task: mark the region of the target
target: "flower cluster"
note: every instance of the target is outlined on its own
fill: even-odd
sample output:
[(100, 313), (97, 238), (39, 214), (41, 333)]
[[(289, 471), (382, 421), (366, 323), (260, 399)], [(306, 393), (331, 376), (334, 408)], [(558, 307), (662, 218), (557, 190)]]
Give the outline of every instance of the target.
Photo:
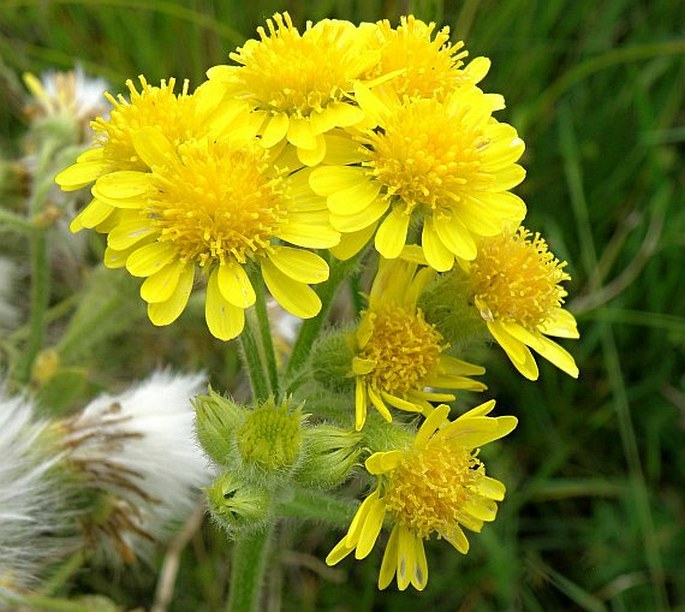
[[(540, 375), (531, 349), (569, 375), (579, 376), (573, 357), (549, 337), (578, 338), (576, 321), (563, 307), (567, 274), (540, 235), (522, 227), (527, 206), (512, 190), (523, 181), (523, 142), (513, 127), (495, 117), (504, 107), (504, 97), (481, 89), (491, 63), (481, 56), (468, 62), (463, 42), (450, 42), (450, 31), (407, 15), (394, 27), (387, 21), (358, 24), (328, 18), (298, 30), (287, 13), (273, 15), (252, 39), (229, 55), (232, 64), (212, 67), (196, 90), (171, 78), (153, 86), (142, 76), (127, 83), (129, 95), (108, 96), (110, 114), (93, 121), (94, 144), (55, 179), (65, 192), (90, 187), (92, 201), (72, 220), (71, 231), (91, 229), (106, 235), (105, 265), (144, 279), (139, 290), (153, 325), (169, 325), (182, 314), (195, 287), (205, 288), (205, 319), (212, 336), (225, 341), (239, 337), (246, 326), (246, 309), (264, 302), (265, 289), (285, 311), (298, 318), (313, 319), (329, 306), (312, 287), (365, 256), (379, 267), (353, 328), (335, 329), (318, 341), (307, 361), (281, 367), (290, 374), (299, 367), (297, 382), (271, 368), (262, 394), (249, 408), (212, 393), (196, 403), (198, 437), (215, 463), (224, 471), (207, 490), (212, 514), (234, 535), (263, 524), (278, 509), (289, 483), (330, 489), (348, 477), (360, 455), (375, 489), (361, 504), (345, 536), (326, 559), (332, 565), (354, 551), (359, 560), (369, 555), (385, 523), (393, 525), (380, 569), (379, 588), (386, 588), (396, 575), (399, 589), (426, 587), (428, 572), (424, 542), (435, 535), (465, 554), (470, 546), (462, 528), (477, 532), (495, 516), (506, 487), (487, 475), (477, 449), (512, 432), (518, 422), (514, 416), (489, 417), (495, 401), (487, 401), (450, 421), (448, 403), (457, 400), (456, 392), (484, 392), (483, 367), (464, 360), (464, 350), (475, 338), (492, 337), (523, 376), (534, 381)], [(312, 418), (289, 406), (291, 393), (315, 414)], [(336, 472), (326, 479), (322, 464)], [(260, 355), (244, 357), (259, 365)]]

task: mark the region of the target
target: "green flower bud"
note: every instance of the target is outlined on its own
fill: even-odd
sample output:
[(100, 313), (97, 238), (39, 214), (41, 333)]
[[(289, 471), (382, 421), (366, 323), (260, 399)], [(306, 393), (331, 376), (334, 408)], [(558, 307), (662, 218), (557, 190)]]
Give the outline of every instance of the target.
[(356, 342), (354, 333), (347, 331), (338, 331), (321, 336), (312, 348), (311, 361), (312, 377), (319, 383), (329, 390), (336, 392), (349, 392), (354, 390), (355, 379), (352, 375), (352, 360), (356, 353), (355, 346)]
[(295, 477), (298, 482), (306, 486), (314, 487), (331, 488), (338, 486), (347, 480), (356, 464), (362, 449), (359, 444), (362, 438), (361, 433), (329, 425), (323, 424), (307, 428), (305, 435), (305, 440), (303, 452), (304, 458)]
[(300, 407), (290, 411), (288, 400), (276, 407), (272, 398), (247, 413), (243, 423), (236, 432), (237, 444), (244, 467), (255, 468), (258, 473), (274, 476), (288, 474), (299, 458), (302, 441), (302, 425), (305, 418)]
[(432, 284), (424, 290), (419, 300), (419, 307), (423, 310), (426, 320), (434, 325), (451, 346), (460, 351), (474, 343), (479, 343), (489, 338), (487, 327), (473, 301), (473, 293), (468, 276), (458, 265), (451, 272), (438, 276)]
[(243, 422), (248, 411), (233, 402), (210, 389), (208, 395), (196, 397), (193, 401), (195, 409), (195, 424), (197, 436), (203, 448), (209, 457), (218, 464), (228, 467), (233, 467), (237, 460), (237, 456), (235, 444), (235, 432)]
[(267, 522), (271, 500), (271, 495), (269, 491), (258, 487), (247, 485), (235, 474), (231, 472), (225, 472), (216, 478), (206, 490), (209, 510), (212, 516), (231, 536), (260, 529)]

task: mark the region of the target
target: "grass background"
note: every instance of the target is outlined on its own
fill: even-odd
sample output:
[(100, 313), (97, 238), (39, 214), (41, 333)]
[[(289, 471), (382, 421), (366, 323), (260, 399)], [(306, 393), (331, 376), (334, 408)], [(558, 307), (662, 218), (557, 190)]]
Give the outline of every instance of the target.
[[(143, 73), (153, 82), (172, 75), (199, 84), (207, 67), (221, 62), (276, 10), (289, 10), (297, 24), (330, 16), (358, 21), (397, 17), (408, 12), (452, 26), (454, 39), (464, 39), (472, 56), (487, 55), (494, 64), (482, 87), (505, 95), (508, 108), (497, 117), (515, 125), (528, 146), (523, 162), (529, 176), (517, 191), (529, 204), (528, 227), (542, 231), (571, 274), (569, 306), (578, 318), (582, 339), (571, 347), (582, 372), (577, 383), (543, 363), (539, 383), (526, 382), (496, 353), (488, 364), (488, 384), (501, 409), (518, 415), (521, 423), (509, 440), (488, 452), (489, 472), (508, 483), (508, 494), (495, 523), (473, 538), (470, 555), (462, 558), (442, 542), (429, 545), (430, 582), (424, 594), (375, 590), (380, 555), (328, 569), (320, 562), (339, 533), (323, 526), (283, 526), (269, 579), (271, 610), (411, 610), (420, 605), (432, 610), (685, 610), (685, 290), (685, 174), (682, 158), (685, 136), (685, 12), (681, 3), (664, 0), (482, 0), (409, 2), (365, 0), (282, 1), (190, 0), (171, 2), (122, 0), (4, 0), (0, 6), (0, 151), (7, 160), (17, 153), (25, 129), (19, 75), (26, 70), (69, 69), (78, 60), (89, 73), (108, 78), (113, 92), (123, 89), (124, 80)], [(235, 368), (236, 353), (207, 337), (201, 318), (188, 313), (174, 329), (156, 330), (146, 322), (133, 280), (114, 274), (81, 282), (84, 271), (66, 265), (56, 271), (51, 311), (56, 329), (50, 339), (62, 353), (61, 387), (42, 391), (72, 402), (100, 387), (146, 375), (159, 361), (187, 368), (205, 366), (214, 377)], [(226, 596), (229, 554), (224, 536), (208, 524), (193, 539), (183, 558), (172, 610), (219, 610)], [(98, 567), (80, 571), (55, 594), (62, 596), (101, 592), (126, 609), (151, 606), (158, 567), (140, 566), (115, 573)], [(21, 329), (1, 342), (4, 355), (11, 360), (24, 338)], [(23, 242), (11, 239), (2, 246), (21, 256)], [(109, 313), (106, 324), (89, 318), (89, 310)]]

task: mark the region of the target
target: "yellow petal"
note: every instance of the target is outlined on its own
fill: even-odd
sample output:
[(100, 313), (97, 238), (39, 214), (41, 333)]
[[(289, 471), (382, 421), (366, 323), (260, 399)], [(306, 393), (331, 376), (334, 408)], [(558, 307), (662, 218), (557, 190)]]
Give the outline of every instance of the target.
[(399, 257), (406, 242), (410, 218), (409, 214), (393, 209), (381, 223), (375, 237), (375, 246), (377, 251), (386, 258), (391, 259)]
[(150, 175), (146, 173), (134, 171), (118, 171), (101, 176), (97, 181), (93, 189), (93, 195), (98, 198), (100, 194), (104, 198), (118, 200), (124, 200), (144, 196), (150, 190)]
[(72, 221), (70, 225), (70, 231), (76, 232), (84, 228), (93, 228), (106, 220), (115, 209), (112, 207), (94, 198)]
[(388, 422), (392, 422), (392, 417), (390, 412), (379, 394), (372, 385), (368, 385), (368, 392), (369, 398), (378, 411), (384, 419)]
[(290, 118), (287, 134), (288, 141), (299, 148), (310, 149), (315, 149), (317, 145), (317, 140), (315, 135), (308, 120), (303, 118)]
[(434, 227), (434, 223), (432, 218), (425, 218), (422, 234), (422, 246), (423, 252), (428, 263), (435, 271), (444, 272), (450, 270), (454, 264), (454, 254), (448, 250), (438, 236)]
[(170, 324), (178, 318), (185, 308), (187, 304), (192, 288), (194, 279), (195, 268), (193, 264), (189, 263), (184, 268), (179, 278), (179, 281), (171, 297), (166, 302), (149, 303), (147, 310), (150, 321), (157, 326), (162, 326)]
[(442, 404), (435, 409), (424, 421), (416, 435), (414, 441), (414, 447), (421, 447), (425, 445), (433, 434), (435, 433), (446, 419), (450, 411), (449, 406)]
[(354, 215), (366, 209), (377, 197), (380, 192), (381, 187), (380, 183), (365, 178), (355, 184), (340, 190), (328, 196), (327, 200), (327, 204), (330, 211), (338, 215)]
[(423, 591), (427, 583), (428, 575), (428, 568), (423, 539), (419, 537), (415, 537), (414, 541), (415, 545), (414, 564), (411, 576), (411, 584), (419, 591)]
[(503, 322), (502, 326), (510, 335), (529, 346), (543, 357), (552, 363), (557, 367), (574, 378), (578, 378), (579, 372), (576, 363), (572, 356), (563, 348), (548, 338), (538, 332), (534, 333), (527, 330), (521, 326), (516, 324), (504, 324)]
[(217, 275), (217, 283), (222, 296), (231, 304), (239, 308), (244, 309), (253, 305), (256, 300), (256, 295), (248, 276), (243, 266), (235, 262), (230, 262), (219, 265)]
[(361, 162), (366, 157), (360, 144), (342, 133), (340, 135), (336, 134), (326, 134), (326, 154), (324, 160), (325, 163), (332, 166), (343, 166)]
[(520, 184), (524, 179), (526, 175), (526, 171), (518, 164), (513, 164), (504, 168), (500, 169), (494, 173), (494, 182), (492, 191), (507, 191)]
[(500, 501), (504, 499), (506, 491), (505, 485), (501, 482), (493, 478), (487, 476), (483, 476), (477, 479), (471, 488), (478, 492), (479, 494), (496, 501)]
[(124, 250), (138, 243), (145, 238), (153, 234), (159, 234), (160, 230), (156, 227), (152, 225), (149, 219), (145, 217), (136, 215), (136, 216), (123, 222), (118, 224), (108, 235), (108, 245), (117, 250)]
[(350, 259), (365, 247), (376, 230), (377, 223), (373, 223), (368, 227), (356, 232), (347, 233), (342, 235), (339, 244), (330, 248), (331, 254), (338, 259), (344, 261)]
[(56, 175), (55, 181), (63, 191), (73, 191), (85, 187), (106, 173), (111, 167), (111, 162), (100, 159), (90, 161), (77, 162)]
[(278, 269), (289, 277), (302, 283), (311, 284), (320, 283), (327, 280), (329, 276), (329, 268), (327, 263), (320, 257), (312, 252), (296, 248), (282, 246), (274, 247), (274, 251), (268, 256), (270, 260)]
[(433, 225), (438, 237), (445, 247), (455, 255), (467, 261), (473, 260), (476, 256), (477, 250), (475, 242), (470, 232), (456, 216), (451, 217), (453, 218), (434, 219)]
[(467, 554), (469, 549), (469, 542), (460, 526), (455, 523), (451, 527), (450, 533), (441, 532), (441, 536), (455, 548), (459, 552), (463, 554)]
[(159, 271), (145, 279), (140, 289), (140, 294), (143, 300), (149, 303), (164, 302), (170, 299), (178, 284), (181, 273), (185, 270), (186, 264), (180, 260), (176, 260), (160, 269)]
[(219, 286), (218, 278), (219, 273), (217, 268), (210, 275), (207, 285), (205, 309), (205, 316), (208, 327), (212, 335), (220, 340), (227, 341), (235, 338), (243, 331), (245, 318), (244, 309), (230, 303), (222, 296)]
[(551, 313), (543, 324), (539, 326), (539, 330), (544, 334), (558, 337), (575, 339), (579, 338), (579, 333), (577, 327), (577, 322), (571, 313), (561, 308), (555, 308)]
[(289, 127), (289, 119), (287, 114), (283, 113), (277, 113), (269, 120), (261, 136), (261, 143), (264, 148), (269, 148), (277, 144), (285, 138)]
[(486, 323), (490, 332), (498, 343), (505, 351), (510, 360), (521, 374), (530, 380), (537, 380), (539, 374), (537, 366), (533, 357), (526, 345), (506, 331), (500, 322), (494, 321), (487, 321)]
[(486, 172), (491, 172), (507, 166), (516, 162), (524, 152), (525, 146), (524, 142), (519, 138), (515, 128), (505, 123), (493, 123), (488, 126), (486, 137), (490, 139), (490, 144), (485, 147), (481, 152), (482, 156), (481, 158), (480, 169)]
[(377, 96), (372, 93), (370, 89), (358, 81), (354, 87), (354, 95), (355, 99), (363, 111), (369, 115), (377, 124), (382, 123), (385, 117), (389, 114), (389, 110)]
[(364, 522), (361, 528), (359, 539), (356, 549), (355, 556), (356, 559), (363, 559), (370, 553), (373, 548), (382, 528), (386, 512), (385, 503), (379, 500), (375, 500), (370, 506)]
[(144, 127), (132, 135), (132, 142), (137, 154), (148, 167), (161, 166), (165, 165), (168, 161), (176, 156), (175, 150), (168, 140), (159, 129), (151, 127)]
[(322, 162), (325, 156), (326, 150), (326, 142), (325, 137), (321, 134), (315, 135), (315, 144), (314, 148), (309, 148), (297, 147), (297, 153), (298, 157), (302, 164), (309, 167), (313, 167), (316, 166)]
[(391, 451), (377, 452), (372, 454), (365, 462), (365, 467), (370, 474), (376, 475), (388, 472), (396, 468), (405, 455), (404, 451), (396, 450)]
[(330, 218), (331, 225), (337, 230), (344, 233), (361, 231), (377, 221), (386, 211), (389, 206), (388, 201), (378, 198), (371, 202), (368, 207), (356, 214), (342, 215), (331, 213)]
[(336, 564), (349, 555), (354, 549), (354, 547), (348, 547), (345, 542), (346, 540), (344, 537), (331, 551), (326, 557), (325, 561), (328, 566), (332, 566)]
[(417, 536), (404, 526), (400, 526), (399, 531), (397, 562), (397, 579), (398, 589), (402, 591), (406, 590), (411, 581), (415, 562), (415, 544), (414, 540)]
[(126, 262), (127, 269), (131, 275), (139, 277), (146, 277), (150, 276), (158, 271), (167, 264), (177, 257), (178, 253), (175, 247), (167, 243), (154, 242), (143, 246), (134, 251), (128, 258)]
[(261, 265), (263, 277), (266, 285), (272, 295), (283, 308), (295, 316), (306, 319), (316, 316), (321, 308), (321, 302), (317, 294), (306, 284), (294, 280), (282, 272), (272, 263), (268, 260), (263, 260)]
[(497, 513), (497, 504), (492, 500), (478, 496), (468, 496), (462, 503), (461, 510), (470, 514), (478, 520), (488, 522), (494, 521)]
[(309, 184), (313, 191), (319, 195), (324, 196), (328, 196), (339, 191), (368, 182), (368, 177), (364, 168), (349, 166), (334, 166), (332, 167), (323, 167), (315, 169), (311, 174), (309, 178)]
[(355, 430), (360, 432), (364, 425), (367, 415), (367, 387), (362, 377), (357, 377), (355, 384)]
[(293, 212), (288, 215), (286, 223), (275, 233), (278, 238), (298, 246), (317, 249), (333, 247), (340, 242), (340, 233), (329, 224), (329, 212), (323, 209), (322, 211), (301, 213)]
[(385, 589), (392, 581), (397, 570), (398, 559), (397, 558), (398, 552), (399, 530), (399, 525), (395, 523), (385, 549), (379, 573), (378, 588), (381, 590)]
[(370, 495), (366, 497), (357, 510), (351, 522), (347, 533), (345, 537), (345, 542), (348, 547), (353, 548), (357, 546), (363, 525), (371, 508), (377, 501), (379, 497), (379, 490), (375, 490)]

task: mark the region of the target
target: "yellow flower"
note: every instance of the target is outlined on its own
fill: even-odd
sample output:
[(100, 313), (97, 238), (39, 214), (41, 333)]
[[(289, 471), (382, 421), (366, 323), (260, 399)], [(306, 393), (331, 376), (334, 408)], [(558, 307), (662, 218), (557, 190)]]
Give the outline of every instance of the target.
[(481, 392), (486, 386), (467, 377), (484, 374), (484, 368), (467, 363), (445, 353), (449, 346), (435, 327), (426, 321), (417, 303), (421, 291), (434, 272), (427, 267), (417, 272), (417, 264), (401, 259), (391, 261), (382, 259), (370, 293), (368, 309), (362, 312), (361, 319), (355, 335), (357, 350), (352, 362), (352, 372), (356, 379), (355, 404), (355, 430), (361, 430), (366, 420), (369, 401), (388, 422), (392, 420), (388, 405), (404, 411), (429, 413), (432, 409), (431, 401), (451, 401), (455, 399), (454, 394), (437, 392), (426, 388), (466, 389)]
[(490, 68), (490, 62), (487, 58), (481, 57), (475, 59), (465, 66), (463, 60), (469, 55), (461, 41), (451, 45), (449, 41), (450, 28), (446, 26), (442, 28), (434, 35), (436, 25), (432, 22), (427, 24), (411, 15), (400, 17), (400, 24), (395, 30), (387, 19), (379, 22), (374, 27), (374, 38), (381, 51), (380, 60), (373, 68), (369, 75), (377, 78), (383, 75), (393, 75), (388, 84), (401, 98), (405, 95), (412, 97), (437, 97), (444, 98), (466, 83), (476, 84), (484, 78)]
[(207, 82), (189, 96), (186, 85), (180, 95), (173, 95), (173, 82), (154, 89), (141, 78), (144, 90), (139, 95), (130, 83), (131, 103), (120, 98), (108, 121), (98, 120), (94, 126), (100, 135), (97, 145), (55, 179), (65, 189), (77, 189), (94, 181), (92, 202), (72, 221), (72, 231), (91, 226), (109, 235), (104, 261), (109, 268), (126, 267), (131, 275), (144, 278), (140, 295), (148, 304), (148, 316), (155, 325), (170, 325), (184, 310), (192, 289), (198, 265), (207, 276), (206, 320), (212, 335), (225, 341), (237, 337), (244, 327), (244, 312), (257, 298), (246, 268), (256, 263), (272, 296), (291, 314), (304, 318), (316, 316), (322, 304), (308, 284), (323, 282), (328, 276), (328, 265), (317, 254), (292, 247), (327, 248), (338, 243), (340, 235), (330, 226), (325, 201), (310, 196), (307, 171), (296, 172), (300, 167), (287, 167), (287, 158), (275, 159), (276, 153), (264, 148), (257, 137), (260, 121), (239, 102), (225, 102), (214, 84)]
[(565, 350), (547, 337), (579, 338), (576, 322), (572, 314), (561, 308), (567, 293), (560, 283), (571, 279), (564, 269), (566, 262), (560, 263), (548, 249), (547, 243), (538, 233), (534, 234), (520, 226), (516, 232), (508, 232), (485, 239), (480, 243), (476, 259), (464, 266), (470, 277), (475, 303), (491, 334), (504, 350), (518, 371), (530, 380), (538, 379), (538, 368), (529, 347), (572, 377), (577, 378), (579, 373), (573, 357)]
[(325, 133), (336, 127), (345, 127), (357, 124), (365, 118), (365, 114), (348, 100), (354, 81), (377, 62), (379, 53), (366, 48), (365, 39), (353, 24), (346, 21), (325, 19), (313, 25), (309, 21), (303, 34), (294, 27), (290, 15), (286, 12), (267, 20), (268, 33), (263, 27), (258, 28), (260, 40), (250, 39), (230, 57), (238, 66), (215, 66), (208, 71), (209, 80), (220, 82), (227, 94), (247, 102), (263, 120), (261, 134), (264, 147), (274, 146), (285, 139), (297, 148), (297, 154), (303, 164), (314, 166), (323, 160), (327, 147)]
[(357, 103), (373, 120), (377, 127), (365, 130), (357, 139), (361, 146), (350, 144), (350, 149), (357, 157), (355, 165), (329, 165), (313, 170), (310, 183), (314, 192), (327, 198), (333, 227), (348, 236), (334, 254), (343, 258), (350, 257), (363, 246), (378, 228), (375, 238), (376, 249), (386, 258), (398, 258), (407, 240), (408, 231), (413, 218), (423, 223), (421, 241), (424, 254), (430, 266), (439, 271), (452, 269), (456, 256), (471, 261), (476, 255), (476, 237), (499, 234), (506, 225), (520, 222), (526, 213), (523, 200), (508, 191), (523, 180), (525, 171), (516, 163), (525, 147), (512, 126), (494, 120), (491, 115), (497, 102), (473, 85), (465, 85), (443, 100), (427, 98), (382, 99), (361, 83), (356, 83), (355, 92)]
[(494, 408), (495, 401), (489, 401), (473, 409), (451, 422), (448, 418), (449, 408), (445, 405), (439, 406), (426, 418), (410, 447), (372, 454), (365, 462), (367, 470), (378, 477), (377, 488), (360, 506), (345, 536), (326, 557), (327, 564), (334, 565), (354, 551), (357, 559), (364, 559), (373, 548), (387, 516), (394, 525), (383, 555), (378, 584), (380, 589), (386, 588), (397, 574), (398, 589), (405, 590), (410, 583), (418, 590), (424, 590), (429, 576), (423, 541), (435, 535), (446, 540), (465, 555), (470, 547), (462, 527), (479, 533), (484, 522), (495, 520), (498, 502), (504, 498), (505, 488), (501, 482), (486, 475), (484, 466), (477, 456), (477, 448), (510, 433), (518, 424), (514, 416), (491, 417), (485, 416)]

